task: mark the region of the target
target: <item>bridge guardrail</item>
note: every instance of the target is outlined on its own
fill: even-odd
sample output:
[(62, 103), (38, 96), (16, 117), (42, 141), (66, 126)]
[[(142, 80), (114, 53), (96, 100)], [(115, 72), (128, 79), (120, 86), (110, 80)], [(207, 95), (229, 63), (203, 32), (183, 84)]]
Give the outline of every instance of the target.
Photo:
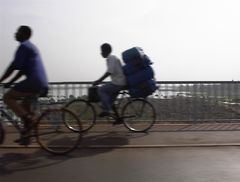
[[(228, 108), (231, 108), (238, 110), (238, 105), (240, 110), (240, 81), (159, 81), (157, 82), (159, 89), (148, 98), (153, 104), (156, 109), (158, 122), (175, 122), (180, 123), (185, 122), (189, 123), (198, 122), (239, 122), (239, 115)], [(40, 98), (40, 107), (52, 107), (52, 105), (56, 105), (60, 106), (71, 99), (80, 98), (87, 98), (87, 88), (91, 86), (92, 82), (49, 82), (49, 93), (47, 98)], [(0, 94), (0, 100), (4, 91), (1, 87)]]

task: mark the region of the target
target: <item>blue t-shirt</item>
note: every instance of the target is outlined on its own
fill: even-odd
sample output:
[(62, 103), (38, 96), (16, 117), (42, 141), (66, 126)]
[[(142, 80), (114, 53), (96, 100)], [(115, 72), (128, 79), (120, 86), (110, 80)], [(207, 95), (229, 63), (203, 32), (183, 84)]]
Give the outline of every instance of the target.
[(22, 42), (17, 51), (15, 55), (15, 57), (12, 63), (12, 65), (15, 70), (19, 70), (23, 72), (25, 74), (26, 78), (26, 79), (16, 84), (15, 88), (17, 91), (30, 92), (38, 92), (42, 89), (47, 87), (48, 85), (48, 81), (44, 67), (39, 53), (36, 47), (29, 41), (24, 41), (26, 42)]

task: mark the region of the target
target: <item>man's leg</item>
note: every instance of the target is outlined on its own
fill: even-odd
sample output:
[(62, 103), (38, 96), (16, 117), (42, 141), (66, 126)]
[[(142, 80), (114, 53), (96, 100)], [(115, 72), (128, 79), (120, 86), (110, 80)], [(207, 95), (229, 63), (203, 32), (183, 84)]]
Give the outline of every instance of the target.
[(27, 102), (23, 99), (27, 97), (32, 97), (36, 95), (35, 93), (21, 92), (11, 89), (4, 95), (3, 99), (6, 104), (17, 116), (21, 118), (25, 125), (26, 129), (31, 125), (33, 118), (33, 116), (30, 110), (31, 104), (29, 101)]
[(112, 109), (113, 98), (115, 99), (117, 95), (117, 94), (121, 88), (120, 86), (115, 85), (111, 83), (108, 83), (106, 84), (101, 87), (99, 87), (98, 92), (99, 95), (102, 103), (102, 106), (103, 112), (109, 113)]
[[(21, 118), (24, 124), (25, 131), (23, 131), (23, 134), (29, 134), (29, 129), (33, 121), (33, 118), (30, 111), (31, 103), (29, 102), (19, 102), (19, 100), (23, 99), (26, 97), (32, 97), (36, 95), (33, 93), (20, 92), (13, 89), (10, 89), (3, 97), (3, 99), (6, 104), (17, 116)], [(30, 142), (30, 138), (25, 138), (21, 140), (20, 139), (20, 144), (24, 145), (28, 145)], [(22, 103), (24, 104), (21, 104)]]
[(110, 101), (110, 97), (112, 86), (112, 84), (111, 83), (107, 83), (102, 86), (98, 88), (98, 93), (102, 104), (102, 108), (103, 112), (110, 112), (111, 108), (109, 103)]

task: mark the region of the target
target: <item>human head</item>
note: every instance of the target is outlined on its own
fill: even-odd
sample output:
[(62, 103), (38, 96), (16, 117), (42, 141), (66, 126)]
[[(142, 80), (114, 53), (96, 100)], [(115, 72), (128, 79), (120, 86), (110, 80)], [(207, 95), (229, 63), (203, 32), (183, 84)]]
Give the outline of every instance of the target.
[(32, 31), (30, 27), (28, 26), (23, 25), (19, 27), (15, 35), (16, 40), (20, 42), (22, 42), (26, 40), (30, 39), (31, 35), (32, 35)]
[(101, 55), (105, 58), (109, 56), (109, 55), (112, 51), (111, 45), (107, 43), (105, 43), (101, 45)]

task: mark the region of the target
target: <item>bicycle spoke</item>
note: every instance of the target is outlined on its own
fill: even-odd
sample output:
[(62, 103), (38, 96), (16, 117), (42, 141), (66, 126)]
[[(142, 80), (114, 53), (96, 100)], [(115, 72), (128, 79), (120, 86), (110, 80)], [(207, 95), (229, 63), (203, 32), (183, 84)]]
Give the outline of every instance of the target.
[[(74, 112), (77, 116), (81, 122), (82, 124), (82, 130), (83, 132), (87, 131), (93, 127), (95, 123), (96, 119), (96, 113), (94, 107), (87, 101), (81, 99), (77, 99), (67, 103), (67, 105), (65, 107), (70, 110)], [(67, 127), (74, 131), (77, 131), (77, 128), (72, 125), (71, 123), (67, 122), (66, 121)]]
[(124, 119), (124, 123), (127, 128), (132, 131), (137, 132), (143, 132), (148, 130), (152, 127), (155, 122), (155, 118), (156, 116), (155, 111), (153, 107), (150, 103), (143, 99), (135, 99), (126, 104), (124, 108), (123, 107), (123, 111), (122, 115)]

